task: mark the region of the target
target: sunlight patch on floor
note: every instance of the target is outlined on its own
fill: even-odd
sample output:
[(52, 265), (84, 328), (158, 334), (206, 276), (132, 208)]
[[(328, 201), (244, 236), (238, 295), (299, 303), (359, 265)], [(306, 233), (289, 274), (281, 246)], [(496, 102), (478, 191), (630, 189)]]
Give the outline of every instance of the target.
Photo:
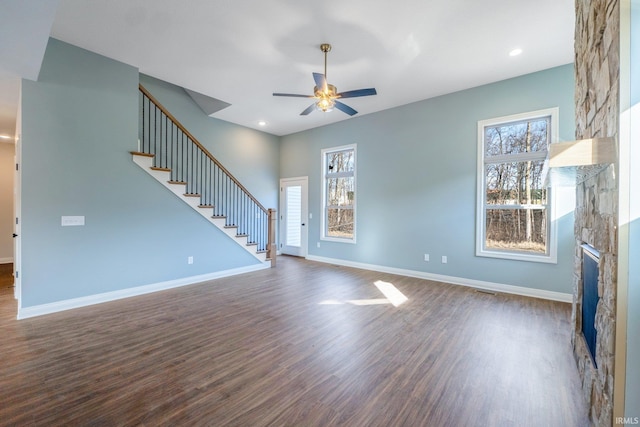
[(374, 284), (386, 298), (384, 298), (349, 300), (345, 301), (333, 300), (325, 300), (320, 302), (319, 305), (338, 305), (349, 304), (359, 306), (390, 304), (394, 305), (396, 307), (408, 301), (408, 298), (391, 283), (378, 280)]
[(343, 305), (344, 303), (344, 302), (336, 300), (324, 300), (319, 303), (319, 305)]
[(396, 307), (408, 301), (407, 297), (391, 283), (378, 280), (374, 284), (385, 296), (389, 301), (392, 304)]
[(368, 305), (373, 305), (388, 304), (391, 302), (387, 299), (385, 298), (381, 298), (379, 299), (369, 299), (351, 300), (347, 301), (347, 303), (355, 305), (363, 306)]

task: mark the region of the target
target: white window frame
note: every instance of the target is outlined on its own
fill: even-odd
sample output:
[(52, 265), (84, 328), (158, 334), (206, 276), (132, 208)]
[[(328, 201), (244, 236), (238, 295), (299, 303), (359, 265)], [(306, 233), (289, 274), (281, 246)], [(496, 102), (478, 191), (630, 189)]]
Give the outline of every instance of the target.
[[(478, 121), (477, 136), (478, 143), (477, 166), (477, 184), (476, 241), (476, 256), (515, 260), (557, 264), (557, 235), (556, 202), (553, 189), (549, 187), (547, 191), (547, 210), (548, 220), (547, 253), (543, 254), (528, 253), (521, 251), (498, 250), (485, 248), (486, 226), (486, 207), (485, 156), (484, 131), (486, 127), (539, 118), (550, 117), (551, 124), (549, 145), (558, 141), (559, 118), (559, 111), (558, 107), (551, 108)], [(491, 157), (495, 160), (502, 160), (507, 158), (511, 161), (518, 162), (531, 159), (526, 153), (512, 155), (496, 156)], [(514, 208), (523, 207), (514, 204)]]
[[(357, 217), (357, 209), (356, 209), (358, 193), (357, 188), (357, 144), (350, 144), (342, 146), (327, 148), (321, 150), (321, 166), (322, 204), (322, 215), (320, 235), (321, 240), (326, 241), (355, 244), (356, 243)], [(354, 156), (354, 166), (353, 177), (354, 181), (353, 214), (354, 222), (352, 238), (343, 238), (327, 236), (327, 220), (328, 208), (326, 204), (327, 200), (327, 180), (328, 176), (325, 172), (327, 168), (326, 162), (327, 154), (347, 150), (353, 150)], [(337, 174), (333, 177), (342, 177)]]

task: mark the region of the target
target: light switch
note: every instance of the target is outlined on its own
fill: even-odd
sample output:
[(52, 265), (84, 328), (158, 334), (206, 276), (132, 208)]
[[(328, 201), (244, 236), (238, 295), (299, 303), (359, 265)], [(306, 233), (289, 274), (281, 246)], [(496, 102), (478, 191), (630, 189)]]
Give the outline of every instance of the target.
[(62, 216), (61, 219), (61, 225), (64, 226), (84, 226), (85, 224), (85, 217), (83, 216)]

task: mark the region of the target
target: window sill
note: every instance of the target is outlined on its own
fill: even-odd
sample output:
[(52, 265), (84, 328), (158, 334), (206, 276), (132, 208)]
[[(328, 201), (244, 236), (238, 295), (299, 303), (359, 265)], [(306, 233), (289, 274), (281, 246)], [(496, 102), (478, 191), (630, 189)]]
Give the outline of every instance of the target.
[(481, 257), (497, 258), (500, 259), (521, 261), (553, 264), (557, 264), (557, 256), (548, 254), (542, 255), (536, 255), (523, 253), (503, 251), (477, 250), (476, 252), (476, 256)]
[(320, 239), (321, 241), (325, 241), (341, 243), (356, 244), (356, 242), (355, 238), (351, 239), (345, 238), (339, 238), (322, 236)]

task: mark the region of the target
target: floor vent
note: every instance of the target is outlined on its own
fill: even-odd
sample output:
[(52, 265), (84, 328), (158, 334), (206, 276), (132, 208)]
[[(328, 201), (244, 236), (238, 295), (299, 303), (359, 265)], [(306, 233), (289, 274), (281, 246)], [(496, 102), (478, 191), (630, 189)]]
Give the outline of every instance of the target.
[(487, 294), (495, 296), (497, 295), (496, 293), (488, 290), (480, 289), (476, 289), (475, 292), (480, 293)]

